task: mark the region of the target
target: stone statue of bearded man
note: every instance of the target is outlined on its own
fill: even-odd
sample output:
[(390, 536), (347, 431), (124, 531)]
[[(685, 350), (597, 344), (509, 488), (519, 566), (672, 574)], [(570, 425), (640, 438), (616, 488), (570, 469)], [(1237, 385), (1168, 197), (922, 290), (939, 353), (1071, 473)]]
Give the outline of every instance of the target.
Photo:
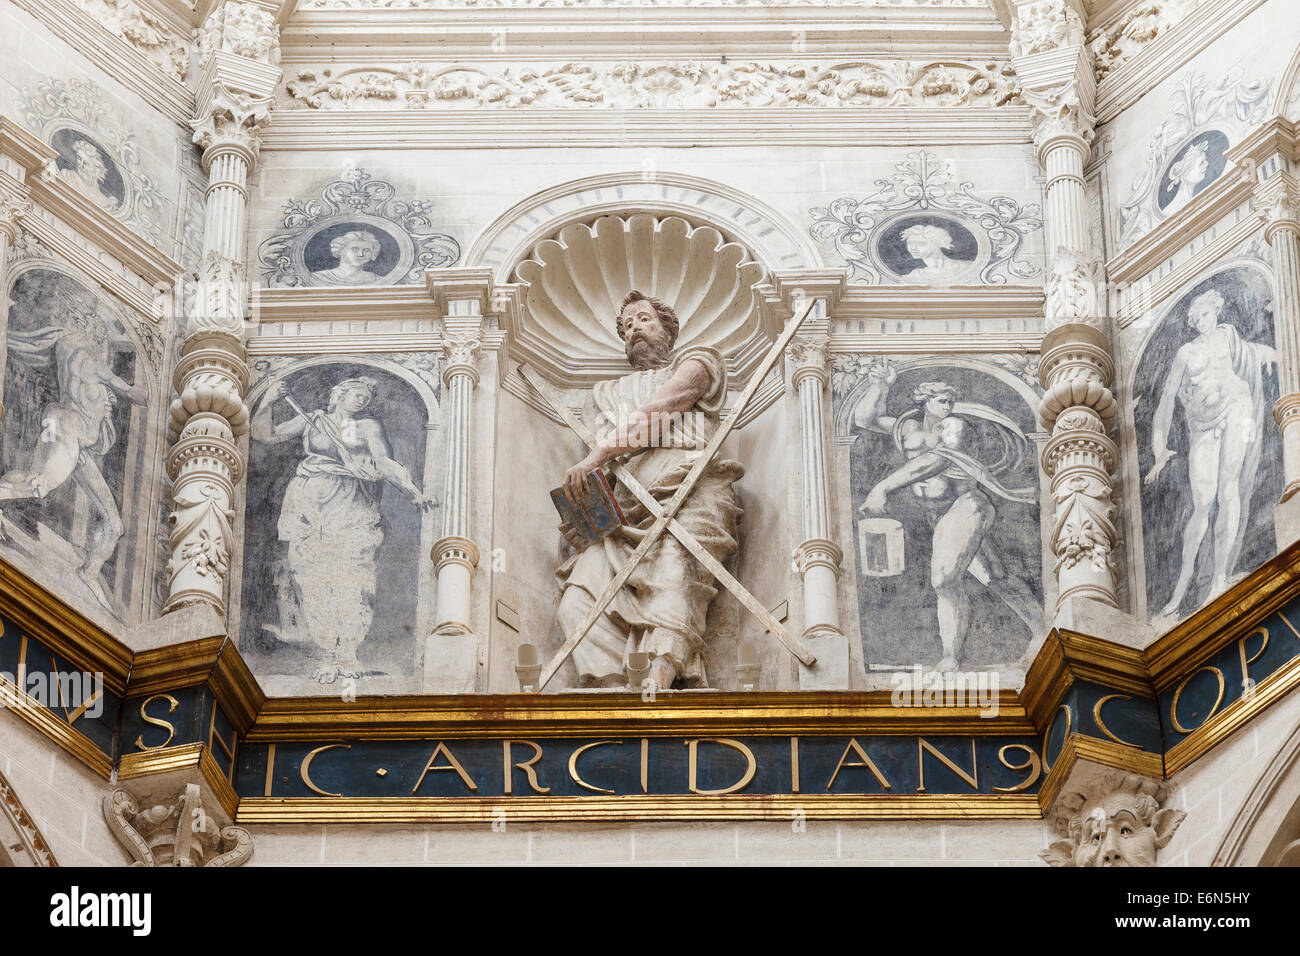
[[(588, 456), (567, 471), (563, 484), (570, 499), (580, 496), (592, 471), (618, 458), (658, 502), (671, 498), (718, 426), (727, 391), (727, 370), (716, 349), (694, 345), (673, 353), (680, 322), (670, 305), (634, 290), (624, 298), (615, 324), (634, 372), (593, 386), (586, 414), (600, 439)], [(628, 653), (645, 651), (651, 659), (650, 679), (660, 688), (707, 685), (703, 657), (707, 609), (717, 591), (708, 572), (667, 532), (660, 537), (572, 654), (583, 687), (624, 687)], [(627, 523), (602, 539), (585, 547), (566, 525), (561, 530), (578, 551), (556, 570), (563, 589), (557, 618), (565, 637), (573, 632), (655, 520), (620, 484), (614, 491)], [(724, 561), (737, 549), (737, 525), (742, 513), (732, 484), (745, 474), (739, 462), (714, 459), (678, 512), (676, 517), (717, 560)]]

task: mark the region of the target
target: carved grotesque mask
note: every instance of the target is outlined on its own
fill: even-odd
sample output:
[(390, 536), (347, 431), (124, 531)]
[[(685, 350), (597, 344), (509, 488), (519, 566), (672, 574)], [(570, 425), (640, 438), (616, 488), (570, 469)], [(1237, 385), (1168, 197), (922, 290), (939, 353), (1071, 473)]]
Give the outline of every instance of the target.
[(1112, 780), (1089, 795), (1076, 795), (1077, 812), (1068, 819), (1068, 839), (1055, 843), (1041, 854), (1050, 865), (1068, 867), (1152, 867), (1156, 865), (1157, 851), (1168, 844), (1186, 815), (1183, 811), (1159, 808), (1152, 782), (1131, 776), (1119, 781)]

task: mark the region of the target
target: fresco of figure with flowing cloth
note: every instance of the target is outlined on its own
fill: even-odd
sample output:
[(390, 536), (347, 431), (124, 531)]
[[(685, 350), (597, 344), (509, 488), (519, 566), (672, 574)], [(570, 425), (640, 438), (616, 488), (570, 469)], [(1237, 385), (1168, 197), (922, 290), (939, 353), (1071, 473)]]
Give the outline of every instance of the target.
[[(1163, 381), (1151, 427), (1150, 450), (1153, 461), (1142, 479), (1146, 487), (1159, 490), (1168, 465), (1179, 454), (1169, 445), (1176, 410), (1180, 410), (1186, 437), (1186, 464), (1192, 511), (1182, 531), (1179, 570), (1171, 592), (1156, 617), (1175, 618), (1192, 586), (1197, 560), (1213, 519), (1211, 574), (1208, 591), (1195, 596), (1196, 605), (1228, 588), (1239, 561), (1258, 474), (1271, 403), (1266, 380), (1278, 361), (1276, 350), (1269, 344), (1246, 341), (1235, 326), (1224, 321), (1226, 299), (1221, 292), (1213, 288), (1195, 295), (1186, 311), (1186, 325), (1194, 337), (1180, 346)], [(1174, 490), (1165, 479), (1166, 492)]]
[[(1025, 482), (1025, 463), (1034, 461), (1031, 443), (1015, 420), (989, 405), (959, 400), (958, 388), (944, 380), (918, 381), (911, 386), (911, 407), (891, 416), (886, 407), (898, 373), (886, 358), (867, 371), (869, 384), (851, 411), (853, 425), (886, 438), (891, 453), (874, 456), (886, 473), (872, 477), (858, 511), (870, 525), (872, 516), (886, 516), (897, 508), (895, 493), (906, 492), (930, 529), (929, 583), (934, 595), (941, 656), (936, 669), (947, 671), (967, 663), (967, 641), (972, 629), (972, 599), (979, 590), (1011, 612), (1033, 636), (1043, 627), (1042, 594), (1014, 564), (1007, 563), (1008, 553), (992, 533), (1007, 505), (1038, 507), (1039, 488)], [(888, 575), (902, 572), (904, 560), (891, 556), (884, 559)], [(901, 522), (885, 518), (886, 523), (898, 526), (895, 548), (904, 547)]]
[[(64, 275), (51, 273), (41, 279), (31, 276), (42, 288), (48, 325), (22, 330), (15, 321), (7, 334), (8, 363), (53, 380), (57, 397), (40, 410), (39, 431), (30, 447), (21, 449), (17, 458), (26, 465), (9, 467), (0, 478), (0, 502), (27, 500), (43, 501), (72, 481), (86, 496), (92, 515), (87, 541), (80, 543), (84, 555), (75, 574), (97, 602), (112, 611), (112, 604), (101, 580), (101, 571), (113, 554), (126, 528), (115, 496), (101, 468), (101, 461), (119, 440), (113, 417), (119, 398), (140, 406), (148, 403), (148, 381), (141, 375), (136, 383), (128, 382), (114, 371), (114, 360), (121, 352), (134, 353), (134, 346), (124, 332), (111, 331), (100, 315), (97, 297)], [(6, 540), (22, 534), (0, 518)]]
[[(252, 421), (253, 438), (269, 444), (301, 439), (303, 456), (285, 490), (277, 523), (278, 539), (288, 545), (283, 578), (279, 583), (279, 624), (261, 624), (284, 643), (313, 645), (318, 665), (311, 678), (320, 684), (364, 676), (357, 650), (369, 632), (375, 612), (377, 554), (386, 537), (379, 503), (386, 483), (402, 491), (418, 509), (428, 509), (436, 503), (415, 484), (406, 466), (393, 458), (382, 423), (364, 413), (377, 393), (377, 380), (366, 376), (341, 380), (330, 389), (327, 409), (306, 412), (292, 397), (284, 381), (271, 386)], [(291, 406), (293, 418), (273, 426), (271, 408), (282, 400)]]

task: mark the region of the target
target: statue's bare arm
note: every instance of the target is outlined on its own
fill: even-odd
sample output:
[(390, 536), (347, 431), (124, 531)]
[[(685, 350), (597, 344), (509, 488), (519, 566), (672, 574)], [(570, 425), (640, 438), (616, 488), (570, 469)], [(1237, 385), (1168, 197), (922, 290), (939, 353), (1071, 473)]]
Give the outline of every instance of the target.
[(572, 500), (576, 500), (588, 487), (587, 474), (620, 455), (646, 448), (657, 430), (651, 426), (658, 417), (683, 413), (690, 410), (710, 389), (712, 378), (704, 364), (696, 359), (685, 360), (672, 376), (657, 389), (652, 400), (628, 415), (627, 419), (603, 437), (582, 461), (566, 472), (564, 483), (565, 494)]

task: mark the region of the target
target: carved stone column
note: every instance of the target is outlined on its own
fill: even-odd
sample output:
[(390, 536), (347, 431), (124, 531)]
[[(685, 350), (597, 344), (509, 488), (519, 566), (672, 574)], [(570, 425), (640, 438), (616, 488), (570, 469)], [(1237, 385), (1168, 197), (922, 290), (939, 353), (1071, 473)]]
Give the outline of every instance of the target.
[(444, 357), (442, 405), (446, 447), (441, 537), (433, 544), (432, 553), (437, 581), (435, 626), (425, 645), (425, 690), (439, 693), (474, 692), (477, 683), (478, 639), (473, 627), (473, 579), (481, 553), (473, 538), (474, 493), (473, 454), (477, 431), (473, 415), (475, 392), (480, 381), (478, 360), (485, 347), (486, 310), (492, 286), (490, 270), (440, 270), (428, 273), (428, 285), (441, 316)]
[(226, 583), (232, 547), (231, 521), (235, 486), (242, 476), (245, 461), (235, 441), (248, 430), (249, 412), (243, 400), (249, 377), (242, 340), (247, 301), (245, 272), (248, 178), (257, 160), (260, 130), (270, 121), (270, 94), (278, 80), (278, 28), (271, 13), (257, 4), (229, 2), (213, 7), (199, 33), (199, 51), (203, 59), (193, 140), (201, 148), (209, 182), (205, 195), (205, 234), (194, 303), (173, 381), (177, 396), (170, 408), (169, 434), (175, 442), (165, 463), (173, 483), (168, 596), (164, 613), (195, 604), (209, 604), (224, 616)]
[(1300, 181), (1286, 173), (1278, 173), (1261, 191), (1266, 241), (1271, 245), (1276, 288), (1273, 311), (1279, 355), (1278, 371), (1280, 397), (1274, 408), (1274, 416), (1282, 434), (1285, 485), (1280, 502), (1286, 503), (1300, 491)]
[(831, 538), (830, 502), (825, 447), (825, 393), (829, 380), (827, 368), (829, 336), (824, 306), (821, 317), (807, 319), (802, 332), (787, 349), (787, 359), (792, 366), (791, 383), (798, 393), (802, 458), (802, 540), (793, 555), (803, 583), (804, 640), (818, 660), (812, 668), (800, 667), (800, 687), (846, 689), (848, 685), (848, 642), (839, 625), (838, 584), (843, 551)]
[(1090, 58), (1083, 44), (1083, 12), (1073, 0), (1039, 0), (1017, 4), (1011, 49), (1031, 110), (1039, 162), (1045, 173), (1046, 239), (1052, 255), (1046, 286), (1045, 330), (1039, 380), (1045, 390), (1039, 412), (1052, 436), (1043, 451), (1042, 464), (1051, 481), (1055, 512), (1051, 541), (1059, 587), (1058, 610), (1081, 598), (1116, 607), (1114, 551), (1118, 545), (1111, 475), (1117, 464), (1117, 448), (1108, 435), (1117, 422), (1116, 404), (1110, 388), (1114, 373), (1095, 277), (1099, 269), (1091, 251), (1084, 170), (1093, 137), (1095, 86)]

